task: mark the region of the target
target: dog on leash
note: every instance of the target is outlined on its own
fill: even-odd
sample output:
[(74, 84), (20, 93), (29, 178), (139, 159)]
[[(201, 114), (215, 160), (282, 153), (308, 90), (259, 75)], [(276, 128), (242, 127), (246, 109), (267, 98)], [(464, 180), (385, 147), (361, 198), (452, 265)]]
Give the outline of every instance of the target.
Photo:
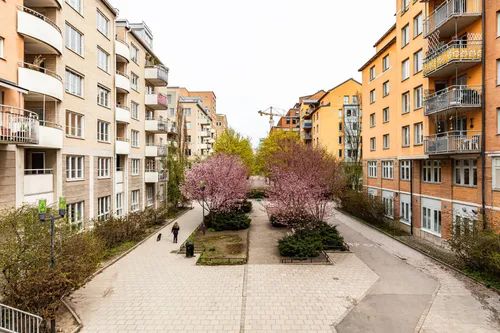
[(157, 237), (157, 242), (161, 240), (162, 234), (163, 233), (159, 233)]

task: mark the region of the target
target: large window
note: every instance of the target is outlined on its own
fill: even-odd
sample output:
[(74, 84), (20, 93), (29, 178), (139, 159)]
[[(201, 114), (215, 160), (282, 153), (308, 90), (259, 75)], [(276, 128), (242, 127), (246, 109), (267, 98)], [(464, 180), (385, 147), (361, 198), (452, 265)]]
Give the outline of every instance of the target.
[(101, 106), (109, 108), (110, 106), (110, 97), (111, 93), (109, 89), (104, 87), (100, 85), (98, 85), (97, 90), (98, 91), (97, 98), (97, 104)]
[(84, 134), (84, 116), (81, 114), (69, 111), (66, 111), (66, 124), (65, 128), (66, 128), (65, 132), (67, 136), (77, 137), (79, 138), (83, 138)]
[(83, 45), (83, 34), (67, 23), (66, 22), (65, 29), (65, 46), (74, 52), (80, 55), (83, 55), (84, 48)]
[(108, 178), (110, 177), (111, 159), (111, 158), (98, 157), (98, 165), (97, 169), (98, 173), (98, 178)]
[(131, 173), (134, 177), (135, 176), (139, 175), (140, 169), (140, 159), (131, 159)]
[(76, 227), (77, 229), (81, 229), (83, 224), (84, 216), (84, 201), (79, 201), (81, 202), (71, 203), (67, 204), (67, 212), (68, 222), (72, 225)]
[(414, 72), (414, 74), (419, 73), (423, 68), (423, 53), (422, 49), (413, 54)]
[(131, 192), (131, 211), (135, 211), (139, 210), (139, 202), (140, 202), (139, 198), (140, 194), (140, 190), (135, 190)]
[(387, 71), (390, 67), (390, 60), (389, 55), (387, 55), (383, 57), (382, 63), (383, 71)]
[(414, 145), (419, 145), (423, 144), (423, 123), (416, 123), (418, 124), (414, 124)]
[(422, 34), (423, 30), (423, 16), (422, 12), (413, 18), (413, 37), (415, 38), (421, 34)]
[(99, 120), (98, 119), (97, 126), (97, 140), (100, 141), (105, 142), (109, 142), (110, 140), (110, 134), (109, 136), (110, 130), (110, 124), (111, 123)]
[(410, 224), (411, 213), (410, 210), (411, 204), (410, 200), (410, 195), (406, 194), (400, 194), (400, 222), (404, 223), (405, 224)]
[(67, 3), (74, 9), (80, 13), (82, 12), (82, 0), (66, 0)]
[(410, 0), (401, 0), (401, 13), (403, 14), (407, 11), (409, 10), (410, 2)]
[(389, 134), (384, 134), (383, 137), (383, 149), (389, 149), (390, 147), (390, 139)]
[(370, 149), (371, 151), (375, 151), (376, 149), (376, 138), (372, 137), (371, 139), (370, 137)]
[(455, 184), (459, 185), (470, 186), (477, 186), (477, 160), (467, 159), (465, 160), (455, 160), (454, 168), (455, 180)]
[(105, 72), (109, 72), (109, 54), (103, 50), (101, 48), (97, 47), (97, 64), (98, 68), (99, 68), (105, 71)]
[(382, 178), (387, 179), (393, 179), (393, 161), (382, 161)]
[(111, 196), (106, 196), (102, 197), (98, 197), (98, 213), (97, 217), (100, 221), (108, 219), (110, 217), (111, 203)]
[(134, 119), (138, 120), (139, 118), (139, 104), (133, 101), (131, 103), (131, 117)]
[(441, 235), (441, 205), (440, 201), (424, 198), (422, 198), (422, 229), (429, 232), (439, 236)]
[(384, 108), (382, 114), (383, 112), (383, 121), (384, 123), (389, 122), (390, 118), (390, 112), (389, 108)]
[(390, 85), (389, 81), (385, 81), (383, 84), (383, 97), (385, 97), (389, 95), (390, 91)]
[(131, 146), (136, 148), (139, 147), (139, 131), (133, 130), (131, 130)]
[(368, 161), (368, 177), (371, 178), (376, 178), (377, 176), (377, 161)]
[(422, 178), (423, 182), (434, 183), (440, 183), (441, 181), (441, 162), (438, 160), (425, 160), (424, 162), (423, 160), (422, 171)]
[(423, 87), (421, 86), (414, 88), (414, 108), (415, 110), (423, 107)]
[(384, 212), (386, 217), (393, 218), (394, 216), (394, 193), (389, 191), (382, 191), (382, 199), (384, 207)]
[(402, 180), (409, 181), (411, 176), (411, 161), (409, 160), (404, 160), (400, 161), (400, 179)]
[(66, 159), (66, 176), (68, 180), (80, 180), (84, 179), (84, 156), (67, 156)]
[(402, 108), (402, 114), (404, 114), (410, 112), (410, 93), (408, 92), (406, 92), (402, 94), (402, 100), (401, 98)]
[(139, 50), (135, 45), (131, 44), (131, 49), (130, 47), (131, 55), (131, 60), (135, 62), (136, 63), (138, 62)]
[(83, 76), (69, 69), (66, 69), (65, 76), (65, 89), (68, 93), (82, 97), (83, 97), (83, 80), (84, 80)]
[(402, 62), (402, 79), (403, 81), (409, 78), (410, 76), (410, 61), (411, 60), (407, 59)]
[(403, 27), (401, 31), (401, 35), (402, 47), (404, 47), (409, 44), (410, 38), (409, 24), (407, 24), (407, 25)]
[(101, 13), (98, 9), (96, 18), (97, 26), (97, 30), (107, 37), (109, 32), (109, 19), (102, 13)]
[(402, 146), (405, 147), (406, 147), (410, 146), (410, 127), (408, 126), (403, 126), (402, 129)]

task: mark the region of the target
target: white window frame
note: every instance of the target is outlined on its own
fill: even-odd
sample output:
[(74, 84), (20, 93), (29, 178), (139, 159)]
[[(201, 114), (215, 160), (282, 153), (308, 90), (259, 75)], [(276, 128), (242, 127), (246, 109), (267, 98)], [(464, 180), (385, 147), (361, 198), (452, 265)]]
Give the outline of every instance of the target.
[(410, 103), (411, 105), (410, 99), (410, 95), (409, 90), (401, 95), (401, 112), (402, 114), (406, 114), (410, 112)]
[(382, 191), (382, 200), (384, 207), (384, 213), (386, 217), (390, 218), (394, 218), (394, 192), (388, 191)]
[(130, 53), (130, 57), (133, 62), (138, 63), (139, 51), (139, 49), (133, 44), (131, 44)]
[(423, 51), (421, 48), (420, 50), (414, 53), (413, 56), (413, 61), (414, 69), (413, 73), (416, 74), (422, 71), (423, 69)]
[(376, 149), (376, 139), (377, 138), (373, 137), (371, 138), (370, 139), (370, 151), (375, 151)]
[(394, 161), (390, 160), (384, 160), (386, 161), (382, 161), (382, 178), (385, 179), (393, 179), (394, 173)]
[(442, 179), (441, 161), (437, 160), (426, 160), (422, 161), (422, 182), (429, 183), (441, 183)]
[(373, 67), (370, 67), (369, 72), (369, 77), (370, 81), (373, 81), (376, 77), (376, 70), (375, 66), (371, 66)]
[(111, 158), (107, 157), (98, 157), (97, 162), (97, 177), (100, 178), (110, 178), (110, 177), (111, 171), (110, 173), (111, 165)]
[(140, 190), (134, 190), (132, 191), (131, 192), (131, 204), (130, 208), (132, 212), (138, 211), (139, 210), (140, 200)]
[(413, 92), (414, 98), (414, 110), (417, 110), (423, 107), (423, 86), (419, 86), (415, 88), (414, 88)]
[(414, 124), (414, 145), (422, 145), (423, 143), (423, 123), (422, 122)]
[(139, 134), (140, 132), (135, 130), (131, 130), (131, 146), (135, 148), (138, 148), (140, 145), (140, 139)]
[[(370, 114), (370, 118), (369, 119), (370, 123), (370, 127), (375, 127), (376, 125), (376, 121), (375, 117), (376, 117), (375, 113), (371, 113), (373, 114)], [(339, 125), (341, 124), (340, 122)]]
[(99, 84), (98, 83), (97, 90), (97, 104), (101, 106), (106, 108), (110, 108), (111, 90)]
[(383, 70), (384, 72), (390, 69), (390, 57), (391, 56), (387, 55), (385, 56), (384, 56), (382, 60), (382, 64)]
[(415, 38), (422, 34), (423, 32), (423, 13), (421, 12), (413, 18), (413, 38)]
[(98, 198), (97, 213), (97, 219), (101, 221), (109, 218), (110, 217), (111, 207), (111, 196), (104, 196)]
[(375, 103), (376, 99), (376, 90), (374, 89), (372, 89), (369, 94), (370, 101), (371, 105), (373, 103)]
[(110, 20), (99, 10), (97, 10), (96, 13), (96, 26), (98, 31), (105, 36), (108, 37), (109, 33), (109, 29), (110, 23), (109, 25)]
[(67, 48), (79, 55), (82, 56), (84, 55), (84, 34), (67, 22), (65, 24), (65, 44), (66, 48)]
[[(477, 169), (477, 160), (473, 159), (463, 159), (461, 160), (454, 160), (453, 165), (454, 165), (453, 170), (453, 181), (455, 185), (471, 187), (477, 187), (478, 178)], [(457, 180), (457, 175), (459, 179)]]
[(391, 108), (387, 107), (382, 110), (383, 119), (383, 123), (386, 123), (390, 121), (390, 109)]
[(403, 60), (401, 64), (402, 68), (401, 72), (402, 74), (402, 81), (409, 79), (410, 75), (410, 61), (408, 57), (407, 59)]
[(408, 125), (402, 127), (402, 147), (409, 147), (411, 143), (410, 140), (410, 126)]
[(409, 29), (410, 25), (408, 24), (401, 29), (401, 40), (402, 48), (403, 48), (409, 44), (410, 40), (410, 33)]
[(105, 121), (99, 120), (97, 122), (97, 140), (101, 142), (105, 142), (109, 143), (110, 141), (110, 123)]
[(124, 200), (123, 202), (124, 194), (123, 192), (118, 192), (120, 193), (116, 193), (115, 204), (115, 215), (118, 217), (122, 217), (124, 214), (123, 206)]
[(371, 178), (377, 178), (377, 161), (369, 161), (367, 162), (368, 168), (368, 177)]
[(68, 221), (71, 225), (75, 226), (79, 229), (81, 229), (83, 225), (84, 219), (84, 201), (78, 201), (80, 202), (71, 203), (67, 204), (66, 210)]
[(131, 118), (137, 120), (139, 119), (139, 104), (134, 101), (131, 101)]
[(131, 83), (131, 88), (137, 91), (138, 90), (139, 80), (139, 76), (132, 72), (131, 73), (131, 80), (130, 85)]
[(100, 47), (98, 45), (97, 50), (97, 67), (106, 72), (107, 73), (109, 73), (109, 60), (110, 58), (109, 53), (108, 53)]
[(134, 176), (138, 176), (140, 173), (140, 164), (141, 160), (139, 159), (131, 159), (131, 175)]
[(390, 148), (390, 138), (389, 134), (384, 134), (383, 137), (383, 149), (386, 150)]
[(389, 95), (390, 93), (390, 81), (385, 81), (383, 84), (383, 97), (385, 97)]
[(406, 194), (400, 193), (400, 222), (404, 224), (409, 225), (411, 224), (411, 199), (410, 195)]
[(147, 186), (146, 189), (146, 206), (149, 207), (153, 205), (154, 203), (154, 187), (150, 186)]
[(441, 209), (441, 201), (437, 200), (425, 198), (421, 198), (421, 203), (422, 207), (421, 212), (421, 229), (426, 232), (430, 233), (439, 237), (441, 237), (442, 224)]
[(79, 138), (84, 138), (84, 115), (82, 114), (67, 110), (66, 109), (65, 128), (65, 132), (66, 136), (70, 137)]
[(83, 4), (83, 0), (66, 0), (66, 3), (68, 3), (70, 7), (77, 11), (78, 13), (82, 13)]
[(70, 155), (66, 156), (66, 177), (68, 181), (83, 180), (84, 178), (84, 172), (85, 158), (84, 156), (74, 155)]
[(65, 91), (68, 93), (76, 96), (83, 97), (84, 93), (84, 76), (68, 68), (66, 68), (65, 73)]
[(411, 178), (411, 161), (409, 160), (402, 160), (398, 163), (400, 163), (400, 180), (409, 181)]
[(0, 58), (5, 59), (5, 55), (4, 57), (5, 51), (5, 40), (4, 38), (0, 36)]
[(500, 157), (496, 157), (492, 158), (492, 189), (498, 191), (500, 191)]

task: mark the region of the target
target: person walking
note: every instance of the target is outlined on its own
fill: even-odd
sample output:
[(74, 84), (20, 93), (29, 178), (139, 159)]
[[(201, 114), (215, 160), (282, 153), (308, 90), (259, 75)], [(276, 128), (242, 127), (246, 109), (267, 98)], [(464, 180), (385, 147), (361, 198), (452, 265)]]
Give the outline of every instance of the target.
[(173, 226), (171, 231), (173, 234), (173, 243), (177, 243), (178, 235), (180, 228), (179, 224), (176, 221)]

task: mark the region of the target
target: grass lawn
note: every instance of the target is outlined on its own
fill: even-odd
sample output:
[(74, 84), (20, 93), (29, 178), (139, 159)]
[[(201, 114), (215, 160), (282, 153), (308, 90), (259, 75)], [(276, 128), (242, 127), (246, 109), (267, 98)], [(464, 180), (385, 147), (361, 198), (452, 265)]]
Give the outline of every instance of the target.
[(244, 264), (247, 260), (248, 234), (248, 230), (232, 231), (223, 231), (219, 232), (211, 231), (207, 231), (205, 235), (198, 230), (192, 235), (192, 239), (195, 245), (196, 250), (202, 252), (198, 261), (198, 264), (203, 265), (225, 265)]

